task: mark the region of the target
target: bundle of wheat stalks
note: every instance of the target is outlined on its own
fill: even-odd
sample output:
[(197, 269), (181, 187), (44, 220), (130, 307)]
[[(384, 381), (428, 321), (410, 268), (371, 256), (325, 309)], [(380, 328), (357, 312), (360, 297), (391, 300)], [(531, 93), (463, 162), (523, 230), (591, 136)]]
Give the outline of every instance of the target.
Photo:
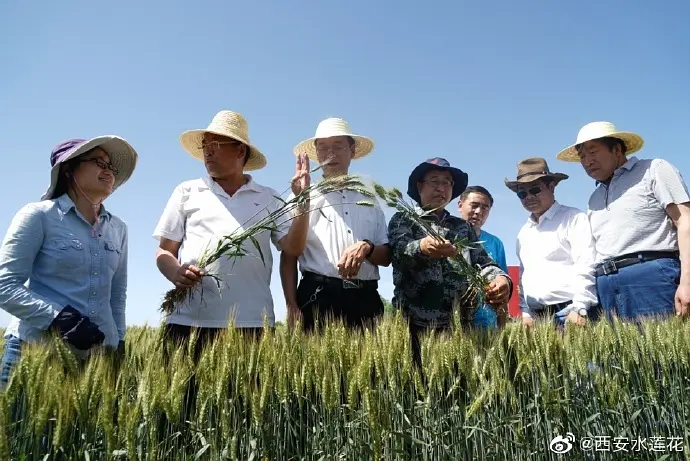
[[(464, 238), (452, 242), (457, 250), (457, 254), (453, 259), (459, 266), (458, 273), (467, 280), (468, 288), (466, 292), (459, 295), (457, 304), (464, 311), (462, 316), (471, 315), (484, 302), (485, 296), (485, 290), (490, 281), (482, 273), (481, 268), (473, 266), (464, 256), (464, 252), (477, 248), (482, 242), (470, 243), (468, 239)], [(424, 230), (427, 235), (440, 240), (446, 239), (431, 225), (428, 217), (438, 210), (432, 209), (419, 213), (414, 205), (404, 200), (401, 191), (396, 188), (387, 189), (376, 183), (374, 189), (377, 195), (390, 207), (395, 209)]]
[[(356, 191), (367, 197), (375, 198), (375, 194), (368, 189), (357, 175), (342, 175), (322, 179), (306, 188), (288, 200), (276, 196), (274, 201), (280, 202), (280, 207), (273, 212), (265, 213), (267, 209), (272, 208), (276, 202), (272, 202), (260, 210), (231, 234), (219, 238), (215, 247), (206, 249), (200, 257), (196, 265), (205, 272), (204, 277), (212, 277), (219, 288), (221, 281), (219, 276), (206, 270), (212, 264), (222, 258), (229, 258), (233, 260), (247, 256), (249, 252), (245, 244), (248, 240), (257, 250), (261, 259), (265, 264), (264, 257), (257, 238), (260, 233), (273, 231), (283, 224), (301, 215), (316, 211), (320, 212), (326, 205), (318, 207), (308, 206), (310, 202), (331, 192), (340, 191)], [(168, 291), (165, 295), (160, 308), (162, 312), (169, 314), (175, 311), (181, 303), (191, 300), (194, 296), (203, 295), (202, 285), (198, 284), (193, 287), (177, 287)], [(355, 203), (361, 206), (374, 206), (372, 201), (362, 200)], [(266, 215), (247, 226), (257, 217), (264, 213)], [(321, 168), (320, 166), (311, 170), (311, 174)], [(287, 192), (289, 188), (282, 193)]]

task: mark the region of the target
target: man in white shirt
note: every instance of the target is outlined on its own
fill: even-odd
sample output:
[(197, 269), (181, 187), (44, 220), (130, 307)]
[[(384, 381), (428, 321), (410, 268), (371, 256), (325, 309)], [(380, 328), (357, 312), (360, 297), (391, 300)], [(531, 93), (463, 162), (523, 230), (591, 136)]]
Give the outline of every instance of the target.
[[(302, 278), (297, 286), (297, 258), (285, 252), (281, 255), (281, 276), (288, 312), (288, 323), (293, 323), (296, 317), (301, 317), (305, 331), (312, 331), (317, 320), (320, 325), (326, 318), (341, 320), (349, 327), (361, 328), (383, 315), (384, 307), (378, 291), (379, 266), (388, 266), (390, 262), (387, 232), (387, 225), (383, 211), (376, 200), (354, 191), (331, 192), (312, 200), (311, 206), (322, 208), (310, 213), (308, 235), (304, 252), (298, 257)], [(318, 125), (315, 136), (299, 143), (293, 151), (298, 156), (306, 153), (310, 159), (321, 164), (324, 178), (348, 174), (351, 161), (368, 155), (374, 149), (374, 142), (369, 138), (352, 133), (346, 121), (338, 118), (328, 118)], [(375, 203), (373, 207), (356, 205), (363, 200)]]
[(601, 306), (608, 317), (615, 315), (623, 319), (639, 320), (645, 318), (671, 315), (690, 316), (690, 198), (685, 182), (675, 166), (663, 159), (640, 159), (630, 155), (640, 150), (645, 142), (639, 134), (618, 130), (611, 122), (594, 122), (584, 126), (579, 132), (575, 143), (559, 153), (557, 159), (572, 162), (580, 162), (587, 174), (596, 181), (596, 187), (589, 200), (588, 214), (596, 246), (596, 286)]
[[(276, 223), (276, 228), (270, 232), (263, 232), (256, 236), (261, 252), (257, 250), (252, 242), (246, 242), (244, 247), (248, 254), (239, 258), (222, 258), (203, 270), (195, 266), (205, 249), (215, 247), (219, 239), (249, 226), (281, 206), (276, 190), (256, 183), (246, 172), (263, 168), (266, 164), (266, 158), (249, 140), (247, 122), (241, 114), (230, 111), (220, 111), (206, 129), (187, 131), (180, 136), (181, 145), (194, 158), (204, 162), (208, 176), (184, 182), (175, 188), (162, 214), (153, 235), (160, 241), (156, 256), (156, 263), (161, 273), (177, 287), (190, 287), (200, 283), (202, 292), (180, 304), (176, 310), (166, 317), (166, 337), (181, 341), (188, 339), (192, 327), (198, 327), (200, 332), (196, 353), (218, 333), (232, 324), (246, 332), (261, 334), (265, 315), (272, 327), (275, 320), (270, 283), (272, 268), (271, 242), (280, 250), (296, 257), (304, 248), (308, 222), (307, 215)], [(308, 159), (301, 155), (297, 160), (297, 172), (292, 182), (293, 193), (298, 194), (309, 185)], [(212, 277), (203, 277), (203, 272), (220, 277), (220, 287)]]
[(535, 316), (546, 317), (553, 315), (557, 325), (562, 326), (566, 321), (584, 326), (587, 316), (595, 313), (593, 309), (598, 303), (594, 283), (593, 265), (595, 252), (593, 239), (586, 214), (575, 208), (559, 204), (555, 198), (555, 187), (559, 182), (568, 178), (566, 174), (550, 172), (546, 159), (536, 157), (523, 160), (517, 166), (517, 176), (515, 181), (505, 180), (506, 186), (517, 194), (523, 206), (531, 215), (518, 233), (516, 250), (520, 265), (520, 278), (519, 293), (523, 324), (532, 327)]

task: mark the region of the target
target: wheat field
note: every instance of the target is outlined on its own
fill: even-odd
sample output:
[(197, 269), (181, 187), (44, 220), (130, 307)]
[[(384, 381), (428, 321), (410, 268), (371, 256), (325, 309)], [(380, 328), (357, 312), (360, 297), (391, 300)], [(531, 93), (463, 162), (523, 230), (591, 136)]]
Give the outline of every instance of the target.
[[(0, 393), (0, 460), (222, 460), (408, 460), (688, 459), (690, 416), (690, 323), (677, 319), (646, 323), (641, 327), (615, 322), (557, 332), (548, 324), (539, 324), (532, 332), (511, 323), (501, 332), (488, 334), (457, 329), (452, 333), (423, 338), (424, 377), (412, 364), (408, 330), (400, 315), (388, 315), (376, 330), (352, 334), (340, 325), (330, 325), (322, 335), (309, 335), (281, 326), (252, 341), (229, 329), (194, 364), (183, 349), (173, 350), (167, 363), (159, 328), (132, 327), (127, 332), (127, 353), (121, 361), (107, 353), (99, 353), (83, 364), (59, 341), (27, 347), (5, 393)], [(574, 433), (574, 447), (561, 456), (548, 449), (552, 438)], [(194, 402), (184, 400), (192, 376), (196, 387)], [(580, 445), (587, 436), (598, 443), (588, 451)], [(632, 440), (646, 439), (645, 448), (632, 446)], [(630, 441), (623, 452), (621, 440)]]

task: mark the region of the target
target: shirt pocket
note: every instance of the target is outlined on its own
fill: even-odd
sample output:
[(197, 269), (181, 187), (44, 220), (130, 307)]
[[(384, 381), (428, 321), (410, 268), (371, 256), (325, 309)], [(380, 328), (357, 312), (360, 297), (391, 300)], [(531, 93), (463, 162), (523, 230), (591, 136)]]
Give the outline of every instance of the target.
[(121, 246), (116, 244), (112, 241), (105, 241), (104, 245), (106, 262), (107, 262), (108, 266), (112, 272), (116, 271), (120, 264), (120, 260), (122, 253)]
[(75, 269), (86, 265), (87, 252), (82, 242), (77, 239), (54, 239), (49, 241), (45, 248), (47, 254), (53, 261), (56, 268), (65, 269)]

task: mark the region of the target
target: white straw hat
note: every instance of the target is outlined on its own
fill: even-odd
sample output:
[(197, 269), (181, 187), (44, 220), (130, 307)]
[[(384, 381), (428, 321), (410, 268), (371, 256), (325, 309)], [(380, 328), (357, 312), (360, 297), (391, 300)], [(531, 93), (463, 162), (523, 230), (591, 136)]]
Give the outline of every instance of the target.
[(117, 169), (118, 173), (114, 175), (115, 179), (113, 187), (113, 192), (130, 178), (137, 164), (138, 154), (134, 148), (123, 138), (113, 135), (105, 135), (92, 138), (88, 140), (79, 138), (66, 140), (57, 145), (51, 153), (50, 159), (51, 165), (51, 176), (49, 186), (40, 200), (52, 200), (58, 181), (59, 172), (61, 165), (95, 148), (100, 148), (108, 154), (110, 161)]
[(293, 151), (296, 156), (306, 151), (309, 158), (314, 161), (318, 161), (315, 144), (315, 140), (339, 136), (348, 136), (354, 139), (355, 143), (355, 151), (353, 159), (357, 159), (365, 156), (371, 153), (374, 148), (374, 141), (370, 138), (352, 133), (348, 123), (344, 120), (340, 118), (328, 118), (319, 123), (316, 130), (315, 136), (305, 140), (296, 145)]
[(568, 162), (579, 162), (580, 158), (575, 147), (585, 142), (606, 137), (610, 137), (617, 138), (623, 141), (626, 147), (626, 155), (629, 155), (640, 150), (644, 146), (644, 141), (642, 137), (636, 133), (624, 131), (619, 131), (613, 123), (602, 121), (604, 122), (593, 122), (586, 125), (580, 129), (575, 143), (564, 149), (557, 155), (557, 159)]
[(244, 168), (245, 171), (257, 170), (266, 166), (267, 162), (265, 155), (258, 150), (255, 146), (250, 143), (247, 121), (241, 114), (227, 110), (222, 110), (216, 114), (206, 129), (198, 129), (186, 131), (180, 135), (180, 141), (184, 149), (193, 157), (200, 161), (204, 161), (204, 155), (202, 146), (203, 134), (209, 133), (227, 137), (238, 141), (248, 146), (250, 151), (248, 160)]

